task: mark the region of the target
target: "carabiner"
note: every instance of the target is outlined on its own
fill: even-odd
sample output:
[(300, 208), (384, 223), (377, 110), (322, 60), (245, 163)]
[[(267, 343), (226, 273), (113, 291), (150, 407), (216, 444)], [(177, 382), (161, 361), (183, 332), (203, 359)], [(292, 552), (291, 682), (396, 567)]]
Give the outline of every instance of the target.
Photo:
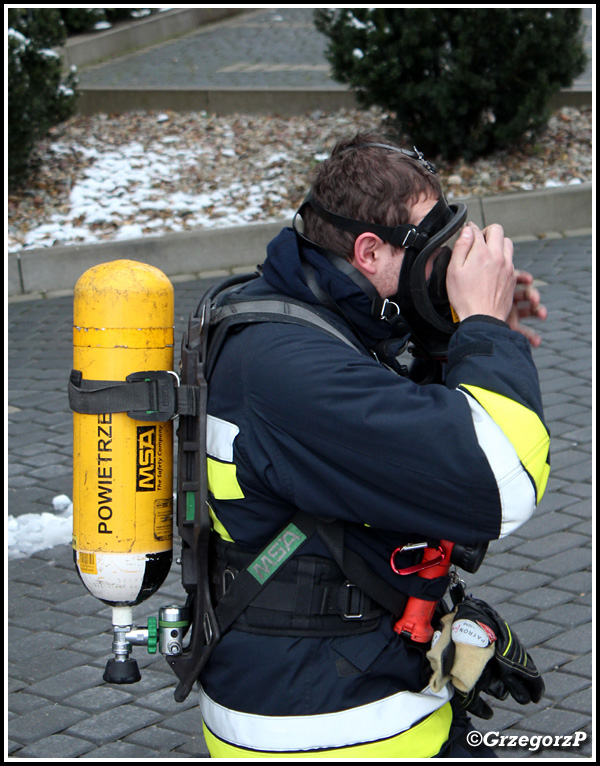
[[(395, 549), (391, 556), (390, 562), (392, 570), (397, 574), (402, 575), (406, 575), (413, 574), (428, 568), (441, 564), (447, 556), (442, 546), (434, 547), (430, 546), (426, 541), (421, 543), (411, 543)], [(400, 569), (395, 566), (395, 556), (400, 553), (404, 553), (417, 549), (424, 549), (423, 559), (419, 564)]]

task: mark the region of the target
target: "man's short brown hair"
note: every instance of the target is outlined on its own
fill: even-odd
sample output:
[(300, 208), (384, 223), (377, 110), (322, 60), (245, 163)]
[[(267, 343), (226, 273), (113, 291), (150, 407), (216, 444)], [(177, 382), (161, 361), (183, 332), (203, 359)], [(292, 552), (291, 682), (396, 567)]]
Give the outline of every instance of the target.
[[(338, 142), (329, 158), (319, 166), (311, 188), (312, 194), (321, 205), (333, 212), (352, 219), (389, 226), (395, 226), (408, 223), (411, 207), (423, 197), (441, 198), (442, 192), (438, 177), (431, 172), (418, 160), (401, 153), (384, 148), (360, 145), (374, 143), (397, 146), (381, 136), (371, 133), (359, 133), (354, 138)], [(356, 235), (339, 229), (323, 220), (308, 205), (303, 212), (304, 235), (324, 248), (351, 260)]]

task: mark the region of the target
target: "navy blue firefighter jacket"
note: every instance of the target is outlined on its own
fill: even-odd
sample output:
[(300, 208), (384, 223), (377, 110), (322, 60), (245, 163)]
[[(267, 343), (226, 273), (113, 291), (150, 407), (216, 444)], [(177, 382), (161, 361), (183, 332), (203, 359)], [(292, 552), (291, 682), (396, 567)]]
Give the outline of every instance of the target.
[[(256, 552), (288, 522), (296, 509), (345, 522), (347, 545), (393, 587), (403, 587), (390, 565), (391, 552), (408, 541), (442, 539), (465, 544), (492, 541), (514, 531), (532, 515), (547, 482), (549, 437), (544, 422), (539, 384), (528, 341), (504, 323), (487, 317), (472, 317), (460, 324), (450, 343), (443, 384), (419, 385), (406, 376), (398, 375), (374, 358), (315, 328), (275, 322), (246, 325), (232, 332), (222, 348), (209, 384), (208, 416), (209, 489), (215, 531), (244, 549)], [(383, 616), (368, 633), (325, 636), (264, 635), (260, 630), (234, 628), (223, 636), (201, 676), (202, 693), (217, 709), (259, 716), (316, 716), (368, 704), (406, 690), (419, 694), (427, 685), (429, 671), (423, 648), (395, 634), (390, 616)], [(286, 228), (270, 243), (262, 275), (242, 288), (246, 296), (284, 295), (315, 306), (319, 303), (305, 282), (295, 232)], [(367, 345), (374, 345), (390, 333), (387, 323), (372, 317), (369, 298), (357, 285), (314, 250), (303, 249), (322, 289), (334, 298)], [(317, 537), (306, 542), (301, 554), (330, 557)], [(352, 339), (347, 322), (318, 306)], [(219, 729), (218, 718), (207, 712), (208, 725)], [(226, 723), (216, 734), (228, 740)]]

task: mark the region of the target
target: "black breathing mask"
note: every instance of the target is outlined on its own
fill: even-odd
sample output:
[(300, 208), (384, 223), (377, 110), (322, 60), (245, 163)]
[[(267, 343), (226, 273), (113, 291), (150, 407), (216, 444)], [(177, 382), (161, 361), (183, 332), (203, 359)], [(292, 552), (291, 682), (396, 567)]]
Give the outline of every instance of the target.
[[(464, 203), (449, 204), (443, 195), (418, 226), (404, 224), (393, 227), (347, 218), (327, 209), (309, 193), (296, 214), (293, 227), (301, 243), (316, 249), (359, 284), (371, 299), (373, 317), (378, 317), (405, 332), (408, 326), (416, 357), (442, 358), (446, 356), (449, 339), (457, 327), (458, 321), (449, 303), (446, 287), (446, 273), (452, 251), (446, 244), (462, 229), (467, 217), (467, 209)], [(296, 216), (301, 215), (308, 204), (320, 218), (337, 228), (355, 234), (371, 232), (395, 247), (405, 249), (397, 294), (384, 299), (380, 297), (370, 281), (341, 256), (327, 251), (301, 234), (295, 226)], [(345, 151), (350, 151), (369, 146), (373, 146), (401, 153), (416, 159), (430, 172), (436, 174), (436, 169), (417, 150), (413, 152), (385, 144), (365, 143)], [(431, 273), (428, 279), (427, 266), (430, 258), (434, 258)]]
[[(410, 246), (406, 248), (400, 274), (398, 292), (392, 300), (399, 306), (400, 313), (409, 327), (416, 354), (436, 358), (445, 357), (450, 337), (456, 329), (458, 320), (449, 302), (446, 286), (446, 275), (453, 249), (446, 244), (462, 231), (467, 215), (466, 205), (460, 202), (450, 206), (443, 195), (419, 225), (416, 230), (427, 237), (426, 244), (421, 248)], [(427, 264), (433, 258), (431, 274), (427, 277)]]

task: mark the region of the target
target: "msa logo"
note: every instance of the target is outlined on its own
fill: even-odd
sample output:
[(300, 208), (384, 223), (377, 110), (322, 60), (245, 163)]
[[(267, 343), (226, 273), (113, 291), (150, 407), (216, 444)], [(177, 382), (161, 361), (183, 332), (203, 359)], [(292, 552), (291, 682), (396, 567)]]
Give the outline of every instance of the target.
[(136, 491), (156, 491), (156, 460), (157, 430), (157, 426), (137, 426)]
[(305, 534), (298, 529), (293, 523), (290, 523), (283, 532), (267, 549), (263, 550), (255, 560), (249, 565), (248, 570), (251, 575), (261, 584), (268, 580), (283, 563), (293, 554), (296, 549), (300, 547), (307, 538)]

